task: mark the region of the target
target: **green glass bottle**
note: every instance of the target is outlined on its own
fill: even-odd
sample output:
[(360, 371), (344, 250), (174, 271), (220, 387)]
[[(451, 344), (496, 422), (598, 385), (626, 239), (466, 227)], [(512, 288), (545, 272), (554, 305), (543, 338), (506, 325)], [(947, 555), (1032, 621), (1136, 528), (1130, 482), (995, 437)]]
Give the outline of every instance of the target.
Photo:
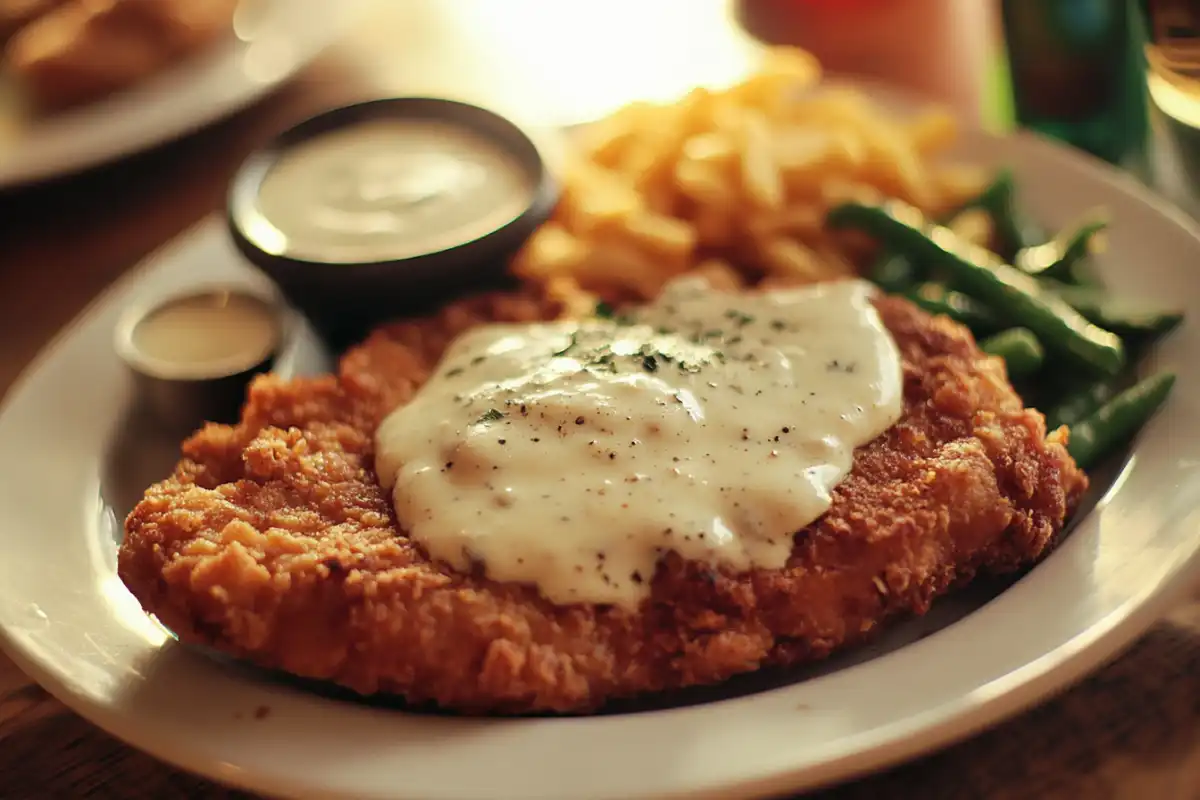
[(1126, 0), (1002, 0), (1002, 16), (1016, 120), (1018, 124), (1063, 141), (1110, 162), (1143, 172), (1148, 131), (1144, 60), (1134, 10)]

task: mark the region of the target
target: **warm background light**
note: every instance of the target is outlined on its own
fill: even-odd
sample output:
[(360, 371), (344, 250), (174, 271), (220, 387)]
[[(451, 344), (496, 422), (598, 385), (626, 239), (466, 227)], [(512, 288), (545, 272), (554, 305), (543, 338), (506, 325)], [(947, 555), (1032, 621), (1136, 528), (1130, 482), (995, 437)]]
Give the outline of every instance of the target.
[[(483, 104), (541, 125), (570, 124), (595, 119), (634, 99), (670, 100), (698, 84), (717, 86), (733, 83), (754, 65), (759, 46), (749, 36), (728, 34), (733, 25), (714, 24), (714, 20), (732, 19), (734, 5), (726, 0), (607, 0), (595, 3), (553, 0), (457, 0), (434, 4), (393, 3), (371, 19), (361, 51), (377, 66), (380, 52), (400, 48), (406, 51), (394, 71), (373, 67), (379, 90), (388, 94), (435, 93)], [(458, 42), (453, 51), (430, 43)]]

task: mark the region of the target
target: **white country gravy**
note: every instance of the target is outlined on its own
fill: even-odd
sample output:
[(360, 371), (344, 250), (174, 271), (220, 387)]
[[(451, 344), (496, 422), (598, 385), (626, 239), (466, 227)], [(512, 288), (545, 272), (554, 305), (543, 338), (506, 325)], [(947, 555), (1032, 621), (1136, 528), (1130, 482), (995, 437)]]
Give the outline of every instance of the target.
[(511, 222), (527, 209), (535, 191), (534, 178), (517, 157), (489, 137), (450, 121), (415, 119), (379, 119), (315, 136), (282, 155), (264, 177), (257, 200), (260, 213), (286, 238), (288, 255), (331, 264), (397, 260), (439, 251), (480, 238)]
[(553, 603), (608, 603), (634, 609), (647, 594), (659, 559), (671, 549), (685, 558), (739, 571), (785, 566), (795, 533), (829, 509), (830, 491), (851, 469), (854, 448), (871, 441), (897, 421), (902, 409), (902, 371), (898, 350), (870, 302), (871, 286), (856, 280), (768, 293), (719, 293), (698, 279), (681, 279), (630, 319), (485, 326), (469, 331), (451, 345), (437, 372), (409, 404), (390, 413), (377, 432), (376, 468), (383, 487), (392, 489), (399, 524), (433, 556), (464, 572), (480, 563), (490, 579), (533, 584)]

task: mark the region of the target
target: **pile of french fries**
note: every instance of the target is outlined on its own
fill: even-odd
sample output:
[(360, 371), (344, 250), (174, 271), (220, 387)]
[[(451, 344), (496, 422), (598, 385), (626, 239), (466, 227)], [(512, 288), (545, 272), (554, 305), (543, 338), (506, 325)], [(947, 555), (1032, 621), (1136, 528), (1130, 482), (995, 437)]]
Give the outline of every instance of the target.
[(569, 314), (589, 312), (599, 297), (610, 301), (652, 299), (667, 281), (683, 272), (702, 271), (720, 287), (755, 283), (786, 285), (826, 280), (854, 273), (854, 262), (845, 245), (825, 231), (823, 223), (828, 207), (849, 199), (899, 197), (934, 215), (951, 208), (979, 192), (990, 176), (979, 169), (935, 161), (958, 134), (954, 117), (938, 108), (905, 118), (887, 114), (860, 91), (820, 85), (820, 66), (810, 54), (790, 47), (768, 51), (758, 72), (725, 90), (695, 89), (674, 105), (632, 104), (584, 130), (561, 176), (562, 197), (551, 219), (536, 231), (513, 263), (514, 272), (564, 302)]

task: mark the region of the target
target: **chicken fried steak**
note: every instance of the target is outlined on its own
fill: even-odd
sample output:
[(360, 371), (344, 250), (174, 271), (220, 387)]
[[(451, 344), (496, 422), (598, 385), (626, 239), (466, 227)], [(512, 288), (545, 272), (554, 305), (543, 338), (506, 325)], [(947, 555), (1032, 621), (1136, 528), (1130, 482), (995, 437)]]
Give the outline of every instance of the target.
[(120, 576), (144, 607), (187, 642), (207, 645), (260, 665), (338, 683), (364, 694), (384, 692), (473, 712), (588, 711), (613, 698), (723, 680), (762, 667), (811, 661), (867, 639), (891, 619), (926, 612), (934, 598), (984, 572), (1003, 573), (1033, 563), (1049, 551), (1088, 483), (1054, 432), (1047, 437), (1041, 413), (1026, 409), (1006, 379), (1003, 362), (980, 352), (967, 330), (944, 318), (933, 318), (901, 298), (880, 298), (874, 303), (902, 358), (903, 404), (899, 421), (854, 453), (852, 472), (833, 489), (830, 509), (796, 535), (785, 567), (735, 573), (665, 553), (637, 611), (617, 605), (554, 605), (531, 587), (452, 570), (398, 530), (392, 502), (375, 473), (375, 430), (388, 413), (414, 396), (454, 336), (483, 321), (524, 321), (550, 317), (550, 310), (526, 296), (490, 295), (454, 304), (435, 317), (390, 325), (344, 356), (337, 376), (292, 380), (268, 376), (255, 382), (238, 426), (209, 425), (184, 444), (184, 458), (171, 478), (151, 488), (129, 517), (119, 559)]

